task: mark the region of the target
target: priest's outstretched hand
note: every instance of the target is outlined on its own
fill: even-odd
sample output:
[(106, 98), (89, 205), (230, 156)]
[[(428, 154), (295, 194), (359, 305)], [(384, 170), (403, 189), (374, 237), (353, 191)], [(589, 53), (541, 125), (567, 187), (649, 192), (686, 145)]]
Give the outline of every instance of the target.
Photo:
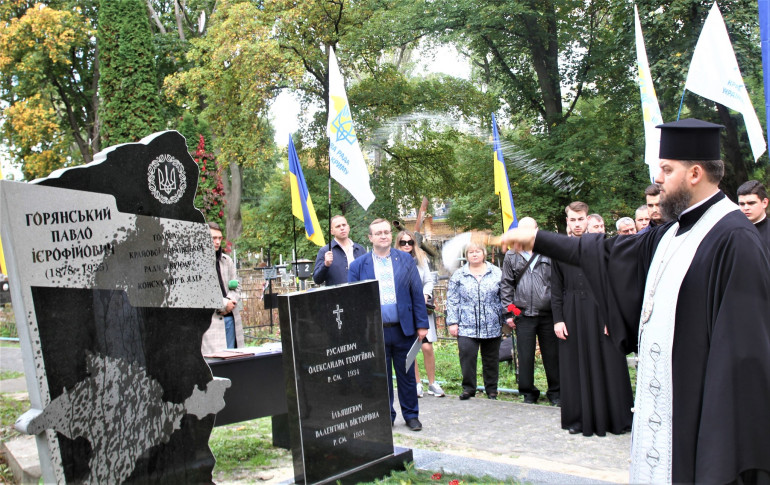
[(501, 244), (503, 252), (505, 252), (509, 249), (512, 249), (517, 252), (525, 251), (527, 252), (531, 252), (533, 248), (537, 229), (521, 228), (516, 228), (508, 231), (501, 236)]

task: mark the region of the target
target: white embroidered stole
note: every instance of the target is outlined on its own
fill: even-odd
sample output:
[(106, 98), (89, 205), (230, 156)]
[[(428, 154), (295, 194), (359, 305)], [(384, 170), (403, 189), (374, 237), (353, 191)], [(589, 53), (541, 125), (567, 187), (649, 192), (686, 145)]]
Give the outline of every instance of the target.
[(709, 208), (688, 232), (676, 237), (679, 224), (674, 224), (666, 233), (657, 247), (647, 277), (642, 316), (640, 320), (637, 382), (632, 437), (630, 483), (672, 483), (672, 414), (673, 410), (672, 351), (677, 302), (680, 287), (698, 248), (708, 232), (726, 215), (739, 208), (728, 199), (724, 198)]

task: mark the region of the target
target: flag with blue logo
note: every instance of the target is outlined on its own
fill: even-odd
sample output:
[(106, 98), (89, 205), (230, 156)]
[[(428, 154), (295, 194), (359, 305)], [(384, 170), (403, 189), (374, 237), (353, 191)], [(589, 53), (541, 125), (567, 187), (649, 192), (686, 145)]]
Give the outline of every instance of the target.
[(330, 163), (330, 175), (349, 191), (362, 207), (366, 210), (375, 198), (370, 186), (369, 173), (362, 154), (353, 124), (352, 117), (344, 86), (344, 81), (338, 65), (334, 50), (330, 48), (329, 61), (329, 101), (327, 131), (330, 141), (329, 153)]
[(658, 102), (652, 79), (637, 8), (634, 4), (635, 16), (635, 28), (638, 74), (638, 82), (640, 88), (645, 137), (645, 162), (649, 168), (650, 181), (654, 182), (660, 170), (659, 161), (660, 137), (660, 131), (656, 126), (664, 123), (663, 121)]

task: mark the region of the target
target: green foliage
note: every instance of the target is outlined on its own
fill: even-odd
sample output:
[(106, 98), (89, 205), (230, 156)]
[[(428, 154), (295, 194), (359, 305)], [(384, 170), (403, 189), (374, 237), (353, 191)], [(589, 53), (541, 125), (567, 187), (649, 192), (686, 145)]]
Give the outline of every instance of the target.
[(272, 135), (271, 128), (263, 119), (274, 90), (283, 79), (302, 76), (298, 66), (280, 54), (278, 44), (270, 35), (274, 19), (252, 3), (230, 0), (220, 2), (210, 21), (210, 26), (206, 36), (192, 40), (187, 59), (194, 67), (165, 78), (166, 94), (177, 103), (199, 110), (209, 123), (214, 134), (214, 145), (223, 168), (234, 162), (241, 166), (256, 166), (272, 156), (272, 142), (266, 142), (265, 133)]
[(100, 2), (98, 29), (99, 61), (100, 68), (99, 89), (102, 102), (99, 111), (102, 126), (101, 137), (105, 146), (136, 141), (160, 129), (164, 126), (158, 94), (155, 53), (145, 4), (140, 0), (105, 0)]
[(96, 104), (98, 100), (94, 93), (95, 59), (95, 9), (91, 1), (51, 1), (35, 6), (31, 1), (11, 0), (0, 5), (0, 99), (3, 142), (7, 145), (14, 162), (20, 165), (26, 179), (41, 177), (58, 168), (89, 161), (98, 149), (98, 141), (95, 136)]
[[(715, 103), (689, 92), (683, 91), (692, 56), (703, 25), (713, 3), (703, 0), (676, 0), (662, 5), (658, 2), (646, 0), (637, 2), (652, 74), (664, 121), (675, 121), (684, 94), (681, 118), (694, 117), (725, 125), (722, 138), (723, 156), (726, 166), (726, 174), (720, 187), (733, 198), (738, 185), (750, 178), (749, 174), (757, 167), (752, 156), (742, 116), (723, 107), (715, 109)], [(718, 3), (748, 92), (761, 123), (765, 123), (762, 81), (762, 70), (757, 3), (750, 0), (725, 0)], [(767, 151), (759, 160), (759, 166), (768, 167)]]
[(201, 136), (205, 139), (211, 139), (212, 137), (210, 127), (209, 125), (203, 117), (194, 115), (187, 110), (181, 117), (177, 129), (186, 139), (189, 152), (195, 152), (199, 145)]

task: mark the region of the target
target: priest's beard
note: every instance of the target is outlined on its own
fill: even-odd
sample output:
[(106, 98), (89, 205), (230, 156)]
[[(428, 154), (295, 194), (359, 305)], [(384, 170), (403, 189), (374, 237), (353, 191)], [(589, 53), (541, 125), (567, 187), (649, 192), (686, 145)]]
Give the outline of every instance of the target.
[(677, 187), (676, 191), (666, 191), (660, 201), (660, 207), (663, 218), (666, 221), (672, 221), (678, 219), (679, 215), (690, 206), (692, 195), (688, 190), (684, 182), (683, 182)]

